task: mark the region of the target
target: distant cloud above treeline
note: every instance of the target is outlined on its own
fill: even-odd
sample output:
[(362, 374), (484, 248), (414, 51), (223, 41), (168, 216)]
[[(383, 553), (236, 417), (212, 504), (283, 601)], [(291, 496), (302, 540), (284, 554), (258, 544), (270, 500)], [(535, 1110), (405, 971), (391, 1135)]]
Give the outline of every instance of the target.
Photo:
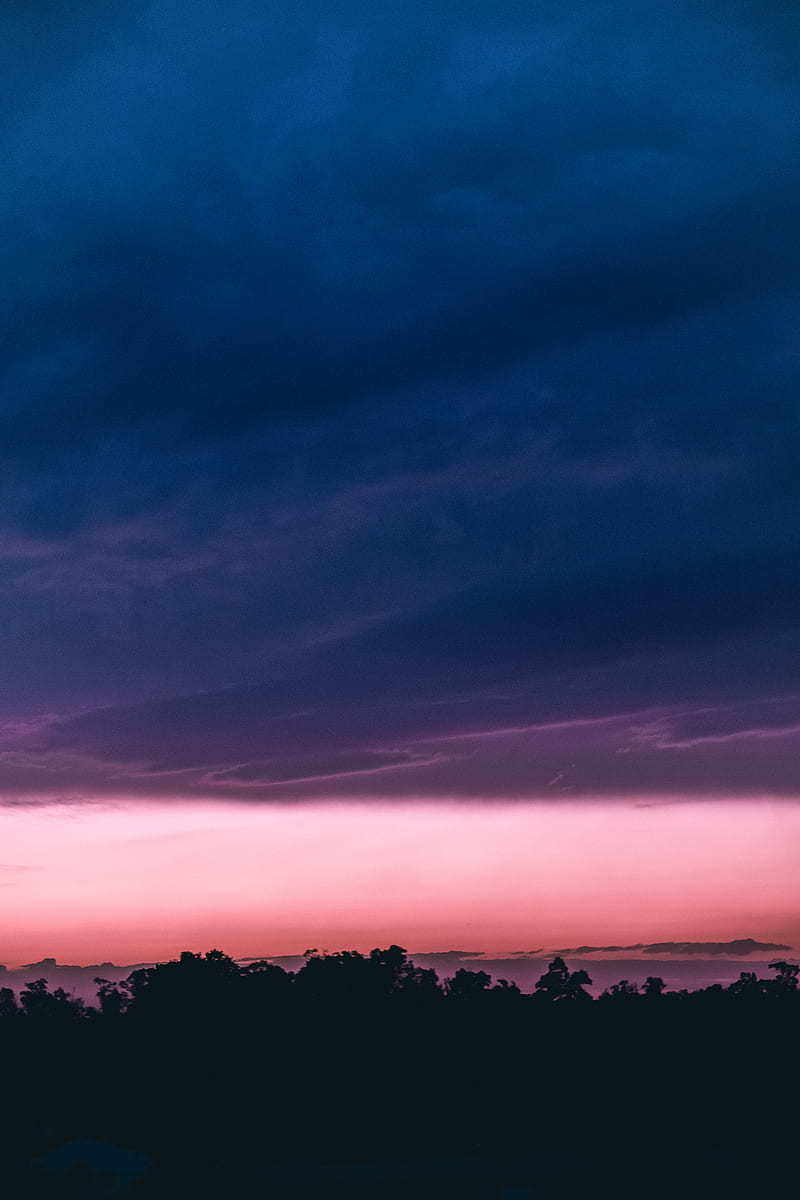
[[(601, 947), (593, 946), (583, 946), (559, 949), (553, 952), (563, 955), (630, 952), (639, 951), (643, 954), (654, 955), (666, 954), (703, 956), (707, 955), (718, 956), (726, 955), (743, 956), (758, 952), (790, 951), (792, 947), (786, 944), (759, 942), (751, 938), (745, 938), (722, 942), (675, 942), (671, 941), (646, 944), (641, 943), (624, 946), (613, 945)], [(539, 950), (531, 953), (541, 953)]]

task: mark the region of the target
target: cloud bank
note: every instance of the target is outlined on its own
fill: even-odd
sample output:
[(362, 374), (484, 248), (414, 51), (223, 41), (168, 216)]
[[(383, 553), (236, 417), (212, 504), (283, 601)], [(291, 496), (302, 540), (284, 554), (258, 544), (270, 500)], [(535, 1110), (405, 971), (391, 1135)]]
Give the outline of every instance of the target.
[(5, 302), (1, 309), (0, 436), (0, 789), (7, 800), (179, 792), (267, 800), (350, 794), (580, 795), (613, 793), (798, 795), (798, 463), (796, 313), (800, 282), (797, 125), (799, 16), (791, 6), (738, 3), (516, 3), (304, 3), (278, 15), (249, 0), (111, 6), (92, 0), (78, 12), (13, 5), (0, 54)]

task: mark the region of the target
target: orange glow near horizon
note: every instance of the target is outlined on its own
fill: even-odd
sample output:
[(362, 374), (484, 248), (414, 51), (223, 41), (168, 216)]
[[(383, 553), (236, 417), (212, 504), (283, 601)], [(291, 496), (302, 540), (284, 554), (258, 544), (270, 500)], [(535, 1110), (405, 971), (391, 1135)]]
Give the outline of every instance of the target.
[(590, 802), (354, 804), (255, 807), (245, 805), (185, 802), (11, 806), (0, 809), (0, 960), (12, 966), (50, 956), (72, 963), (130, 963), (175, 957), (180, 950), (219, 948), (237, 957), (302, 953), (307, 947), (367, 949), (395, 941), (416, 952), (454, 948), (505, 952), (590, 943), (600, 945), (671, 940), (726, 940), (742, 937), (800, 945), (800, 804), (784, 801), (626, 802), (597, 799)]

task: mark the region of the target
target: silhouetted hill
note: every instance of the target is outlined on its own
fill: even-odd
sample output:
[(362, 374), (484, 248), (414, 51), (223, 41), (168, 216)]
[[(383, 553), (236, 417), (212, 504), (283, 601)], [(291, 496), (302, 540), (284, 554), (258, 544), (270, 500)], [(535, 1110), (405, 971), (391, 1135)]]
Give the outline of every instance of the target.
[(97, 988), (93, 980), (98, 976), (115, 981), (124, 980), (133, 970), (156, 965), (151, 963), (120, 965), (109, 962), (85, 965), (59, 964), (55, 958), (47, 957), (39, 961), (15, 968), (0, 967), (0, 987), (10, 987), (18, 992), (27, 982), (38, 979), (45, 979), (51, 988), (59, 987), (80, 997), (90, 1003), (95, 1003)]

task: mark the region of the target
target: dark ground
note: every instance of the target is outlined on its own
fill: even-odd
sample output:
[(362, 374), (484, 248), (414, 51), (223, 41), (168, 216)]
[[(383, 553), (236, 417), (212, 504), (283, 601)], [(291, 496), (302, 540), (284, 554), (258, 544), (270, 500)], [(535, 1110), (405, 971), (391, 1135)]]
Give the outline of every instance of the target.
[[(656, 1003), (559, 1005), (442, 1003), (423, 1009), (388, 1002), (360, 1010), (335, 1011), (313, 1004), (246, 1014), (84, 1020), (55, 1028), (24, 1018), (0, 1022), (0, 1049), (4, 1070), (2, 1126), (5, 1196), (67, 1195), (38, 1181), (27, 1165), (42, 1149), (77, 1135), (92, 1136), (147, 1153), (157, 1166), (127, 1194), (132, 1197), (218, 1196), (493, 1196), (498, 1183), (530, 1182), (541, 1197), (739, 1197), (791, 1193), (798, 1115), (798, 1005), (789, 1004)], [(289, 1168), (361, 1163), (361, 1170), (339, 1179)]]

